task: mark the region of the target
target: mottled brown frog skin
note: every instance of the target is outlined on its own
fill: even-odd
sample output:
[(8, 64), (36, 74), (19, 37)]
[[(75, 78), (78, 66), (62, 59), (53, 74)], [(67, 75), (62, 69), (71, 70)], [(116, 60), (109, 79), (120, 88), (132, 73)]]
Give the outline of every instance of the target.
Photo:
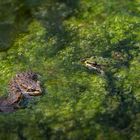
[(28, 99), (32, 97), (30, 96), (37, 96), (41, 95), (42, 91), (41, 89), (40, 82), (36, 79), (38, 79), (38, 75), (36, 73), (32, 72), (22, 72), (24, 73), (20, 73), (15, 76), (9, 83), (8, 90), (8, 97), (6, 98), (1, 98), (0, 101), (0, 111), (3, 112), (12, 112), (18, 108), (20, 107), (19, 104), (22, 100), (24, 97), (24, 99)]

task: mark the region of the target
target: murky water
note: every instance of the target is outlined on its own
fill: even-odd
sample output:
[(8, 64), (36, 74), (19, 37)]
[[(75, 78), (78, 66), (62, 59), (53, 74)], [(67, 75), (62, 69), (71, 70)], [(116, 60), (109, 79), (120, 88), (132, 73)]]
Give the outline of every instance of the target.
[[(89, 139), (137, 139), (140, 137), (139, 133), (139, 110), (140, 106), (139, 102), (140, 98), (139, 94), (140, 92), (139, 78), (140, 74), (139, 56), (140, 38), (140, 18), (139, 14), (140, 10), (139, 1), (117, 1), (111, 0), (107, 1), (103, 0), (100, 1), (96, 0), (67, 0), (65, 1), (61, 0), (36, 1), (36, 0), (20, 2), (16, 0), (8, 0), (4, 2), (0, 2), (0, 75), (0, 96), (6, 96), (8, 92), (7, 87), (9, 80), (17, 73), (22, 71), (31, 70), (40, 74), (40, 78), (43, 88), (43, 95), (32, 102), (25, 108), (13, 113), (0, 113), (0, 139), (4, 140), (8, 139), (39, 139)], [(81, 59), (85, 59), (94, 65), (87, 67), (85, 63), (81, 63)], [(99, 67), (103, 67), (104, 76), (97, 71)]]

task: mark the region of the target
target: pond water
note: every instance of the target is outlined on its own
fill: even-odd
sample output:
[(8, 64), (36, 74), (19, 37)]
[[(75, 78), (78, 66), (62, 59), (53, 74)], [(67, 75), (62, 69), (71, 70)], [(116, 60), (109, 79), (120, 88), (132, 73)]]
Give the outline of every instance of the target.
[[(139, 131), (140, 113), (140, 83), (139, 79), (140, 75), (140, 58), (139, 54), (140, 48), (140, 6), (138, 0), (133, 1), (97, 0), (46, 0), (48, 1), (27, 0), (20, 2), (17, 0), (7, 0), (0, 3), (0, 78), (0, 96), (7, 96), (8, 92), (8, 83), (13, 76), (20, 72), (31, 70), (40, 74), (39, 80), (42, 82), (43, 92), (42, 96), (34, 99), (24, 108), (12, 113), (6, 113), (0, 112), (0, 139), (5, 140), (17, 140), (21, 139), (29, 140), (33, 139), (40, 140), (53, 139), (61, 140), (66, 139), (71, 140), (84, 139), (111, 140), (140, 139)], [(99, 67), (103, 66), (104, 76), (97, 72), (95, 68), (91, 70), (86, 67), (85, 63), (81, 63), (82, 59), (87, 59), (95, 65)]]

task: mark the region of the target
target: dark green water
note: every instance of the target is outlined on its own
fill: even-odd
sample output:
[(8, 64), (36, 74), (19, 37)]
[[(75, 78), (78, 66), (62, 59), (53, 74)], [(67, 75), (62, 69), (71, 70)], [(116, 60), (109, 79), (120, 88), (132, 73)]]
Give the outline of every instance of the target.
[[(140, 58), (139, 54), (140, 48), (140, 4), (139, 0), (130, 1), (130, 0), (70, 0), (25, 0), (21, 2), (17, 0), (0, 1), (0, 96), (7, 95), (7, 85), (9, 80), (18, 72), (30, 69), (40, 74), (44, 90), (43, 96), (35, 99), (35, 101), (31, 102), (26, 109), (22, 109), (13, 113), (0, 113), (0, 140), (44, 140), (48, 139), (55, 140), (91, 140), (140, 140), (140, 79)], [(105, 77), (98, 73), (90, 71), (80, 63), (81, 58), (90, 58), (96, 55), (96, 61), (103, 65), (106, 64), (105, 70)]]

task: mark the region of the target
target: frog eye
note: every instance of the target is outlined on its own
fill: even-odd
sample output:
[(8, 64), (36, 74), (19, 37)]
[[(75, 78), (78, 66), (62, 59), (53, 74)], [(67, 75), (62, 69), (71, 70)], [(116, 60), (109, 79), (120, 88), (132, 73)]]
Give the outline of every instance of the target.
[(38, 75), (37, 74), (33, 74), (32, 77), (33, 80), (37, 81), (38, 77)]

